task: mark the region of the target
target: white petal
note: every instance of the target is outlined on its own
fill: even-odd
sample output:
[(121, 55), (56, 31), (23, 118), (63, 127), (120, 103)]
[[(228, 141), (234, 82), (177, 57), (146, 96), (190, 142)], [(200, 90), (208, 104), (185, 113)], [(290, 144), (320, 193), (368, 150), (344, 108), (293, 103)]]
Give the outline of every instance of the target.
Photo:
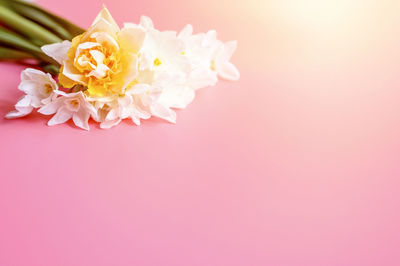
[(220, 66), (219, 67), (217, 70), (219, 75), (223, 78), (227, 80), (235, 81), (239, 79), (240, 78), (240, 74), (236, 67), (231, 63), (230, 62), (226, 62), (226, 63)]
[(117, 33), (119, 32), (119, 28), (117, 24), (111, 23), (103, 18), (100, 18), (97, 22), (92, 25), (84, 34), (81, 40), (84, 42), (92, 38), (93, 33), (100, 32), (105, 32), (114, 38), (115, 38)]
[(5, 118), (10, 119), (17, 118), (25, 116), (29, 114), (33, 111), (33, 108), (30, 103), (31, 103), (30, 97), (26, 95), (27, 96), (24, 96), (19, 100), (15, 106), (16, 110), (12, 111), (7, 114), (6, 114)]
[(141, 108), (135, 108), (134, 113), (136, 116), (142, 119), (149, 119), (151, 116), (151, 114), (145, 111), (140, 109)]
[(114, 49), (118, 50), (119, 49), (119, 45), (115, 39), (111, 36), (108, 34), (104, 32), (94, 32), (91, 37), (95, 39), (98, 43), (105, 44), (105, 43), (110, 45), (114, 47)]
[(237, 47), (237, 41), (229, 41), (224, 44), (222, 50), (223, 48), (223, 52), (219, 54), (219, 60), (225, 61), (229, 61), (235, 51)]
[(193, 33), (193, 29), (192, 25), (189, 24), (185, 26), (181, 31), (178, 36), (178, 38), (186, 38), (192, 35)]
[(80, 55), (82, 51), (82, 50), (91, 49), (98, 46), (102, 46), (98, 43), (94, 42), (83, 42), (85, 43), (81, 43), (77, 46), (76, 55)]
[(42, 85), (44, 84), (38, 84), (31, 81), (26, 80), (22, 80), (17, 88), (27, 94), (32, 95), (37, 95), (38, 93), (38, 86)]
[(164, 106), (164, 105), (158, 103), (151, 105), (151, 110), (153, 115), (166, 120), (172, 123), (176, 123), (176, 113), (172, 110), (169, 108)]
[(108, 113), (106, 117), (106, 120), (111, 120), (109, 121), (117, 119), (119, 116), (119, 114), (116, 108), (112, 109), (111, 109)]
[(47, 55), (51, 57), (55, 60), (60, 64), (62, 64), (68, 59), (67, 55), (67, 51), (71, 48), (72, 44), (70, 41), (66, 40), (65, 41), (58, 43), (51, 44), (42, 46), (41, 48), (43, 52)]
[(55, 100), (45, 105), (38, 110), (38, 112), (43, 114), (46, 115), (50, 115), (56, 113), (57, 111), (63, 103), (61, 100)]
[(123, 107), (127, 107), (133, 103), (133, 100), (131, 96), (127, 94), (128, 95), (123, 96), (125, 97), (120, 97), (118, 100), (119, 105)]
[(30, 107), (31, 105), (31, 97), (27, 95), (26, 95), (22, 97), (21, 97), (15, 105), (15, 106), (17, 109), (26, 107)]
[(159, 102), (166, 106), (168, 106), (174, 108), (186, 108), (187, 105), (193, 101), (195, 95), (194, 90), (191, 89), (185, 86), (173, 86), (166, 88), (161, 94), (160, 99), (159, 97)]
[(139, 83), (143, 84), (143, 83), (147, 84), (151, 84), (153, 82), (154, 78), (154, 71), (152, 71), (148, 69), (144, 70), (141, 70), (136, 78), (137, 79)]
[(108, 129), (114, 126), (119, 124), (122, 120), (121, 118), (117, 118), (114, 120), (109, 120), (101, 123), (100, 126), (100, 127), (104, 129)]
[(21, 80), (25, 81), (26, 80), (32, 81), (30, 80), (40, 81), (43, 79), (41, 78), (47, 74), (39, 70), (31, 68), (27, 68), (21, 72)]
[(103, 7), (99, 14), (98, 14), (96, 18), (92, 24), (92, 26), (93, 26), (99, 22), (99, 21), (103, 20), (110, 24), (110, 26), (111, 26), (118, 29), (118, 26), (114, 19), (112, 17), (110, 13), (107, 8), (103, 5)]
[(140, 25), (145, 29), (150, 29), (154, 28), (153, 22), (152, 21), (149, 17), (145, 16), (141, 16), (140, 21)]
[(208, 47), (219, 44), (221, 42), (217, 40), (217, 32), (215, 30), (211, 30), (206, 33), (205, 38), (203, 41), (203, 45), (207, 47)]
[(137, 95), (145, 93), (150, 91), (151, 88), (150, 85), (146, 84), (138, 84), (136, 85), (131, 89), (126, 92), (132, 95)]
[(85, 56), (75, 57), (75, 62), (81, 66), (82, 67), (87, 67), (88, 65), (93, 69), (97, 68), (95, 67), (97, 66), (92, 63), (91, 63), (89, 58)]
[(27, 111), (29, 110), (27, 109), (23, 111), (15, 110), (10, 112), (5, 115), (5, 118), (8, 119), (13, 119), (23, 117), (31, 113), (33, 109), (33, 107), (28, 108), (31, 110)]
[(186, 106), (192, 102), (194, 100), (195, 96), (195, 91), (190, 89), (187, 89), (183, 96), (184, 99), (183, 102), (184, 103), (182, 108), (186, 108)]
[(54, 97), (55, 93), (54, 95), (54, 92), (50, 94), (49, 97), (45, 98), (41, 100), (41, 106), (43, 106), (51, 102)]
[(206, 87), (215, 85), (218, 80), (217, 75), (218, 74), (210, 69), (196, 69), (191, 72), (189, 78), (188, 82), (188, 86), (192, 89), (195, 90)]
[(109, 69), (106, 65), (102, 64), (99, 65), (86, 76), (90, 77), (88, 76), (93, 76), (97, 78), (98, 79), (100, 79), (104, 77)]
[(56, 93), (54, 94), (66, 97), (74, 97), (79, 93), (67, 93), (63, 91), (59, 90), (58, 90), (54, 92)]
[(90, 116), (89, 112), (84, 108), (80, 108), (80, 110), (79, 111), (74, 113), (72, 117), (74, 124), (79, 127), (86, 130), (89, 130), (88, 120)]
[(90, 52), (89, 52), (92, 56), (95, 61), (96, 61), (97, 65), (102, 64), (104, 59), (105, 59), (105, 55), (101, 52), (97, 50), (90, 50)]
[(66, 108), (63, 105), (62, 107), (58, 109), (57, 113), (48, 121), (48, 125), (50, 126), (63, 123), (69, 120), (72, 116), (72, 112), (71, 112)]
[(142, 26), (132, 23), (128, 22), (123, 24), (125, 26), (122, 28), (137, 28)]
[(139, 126), (141, 124), (140, 120), (141, 119), (134, 116), (131, 117), (132, 122)]
[(144, 31), (140, 28), (124, 28), (119, 32), (118, 36), (119, 38), (119, 42), (121, 49), (134, 53), (138, 53), (144, 41), (146, 35)]
[(84, 80), (84, 75), (83, 75), (71, 64), (67, 63), (63, 65), (63, 70), (62, 74), (63, 74), (70, 79), (84, 85), (86, 85), (85, 81)]

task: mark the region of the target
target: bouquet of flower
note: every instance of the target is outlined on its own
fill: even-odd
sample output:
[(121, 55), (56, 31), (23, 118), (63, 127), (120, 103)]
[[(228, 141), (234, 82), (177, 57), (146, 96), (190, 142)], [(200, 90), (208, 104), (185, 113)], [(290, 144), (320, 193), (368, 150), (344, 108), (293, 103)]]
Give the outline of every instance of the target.
[(16, 60), (36, 59), (40, 69), (26, 68), (21, 74), (21, 82), (18, 88), (25, 94), (15, 105), (15, 110), (7, 114), (5, 118), (16, 118), (28, 115), (36, 108), (40, 114), (53, 115), (47, 125), (56, 125), (72, 119), (75, 125), (83, 129), (89, 130), (88, 122), (90, 118), (99, 123), (101, 128), (109, 128), (115, 126), (123, 119), (129, 118), (138, 126), (141, 120), (155, 116), (175, 123), (176, 115), (172, 108), (184, 108), (194, 99), (196, 90), (205, 87), (215, 85), (219, 77), (229, 80), (239, 80), (239, 72), (229, 60), (236, 48), (236, 40), (224, 43), (217, 39), (217, 35), (214, 29), (205, 33), (193, 34), (192, 25), (185, 26), (180, 32), (170, 31), (160, 31), (154, 28), (152, 20), (142, 15), (139, 24), (125, 23), (121, 29), (104, 6), (89, 29), (85, 31), (72, 23), (33, 4), (17, 0), (0, 0), (0, 21), (5, 27), (0, 26), (0, 58)]

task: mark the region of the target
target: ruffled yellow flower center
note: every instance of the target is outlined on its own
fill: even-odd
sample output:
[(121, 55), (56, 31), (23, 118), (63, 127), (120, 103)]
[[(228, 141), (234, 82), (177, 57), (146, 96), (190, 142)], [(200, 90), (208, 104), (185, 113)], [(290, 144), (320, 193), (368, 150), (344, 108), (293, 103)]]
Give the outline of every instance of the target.
[[(79, 47), (82, 43), (80, 41), (83, 35), (81, 35), (74, 38), (72, 42), (72, 46), (68, 52), (68, 57), (73, 63), (74, 67), (87, 78), (88, 93), (92, 95), (103, 96), (109, 94), (118, 93), (120, 92), (113, 89), (113, 75), (117, 74), (121, 71), (120, 64), (121, 53), (116, 47), (106, 42), (101, 44), (90, 46), (86, 49), (79, 49)], [(62, 86), (69, 87), (76, 85), (76, 83), (71, 84), (70, 80), (65, 81), (64, 77), (59, 79)], [(91, 38), (87, 40), (86, 45), (91, 43), (96, 44), (96, 40)]]

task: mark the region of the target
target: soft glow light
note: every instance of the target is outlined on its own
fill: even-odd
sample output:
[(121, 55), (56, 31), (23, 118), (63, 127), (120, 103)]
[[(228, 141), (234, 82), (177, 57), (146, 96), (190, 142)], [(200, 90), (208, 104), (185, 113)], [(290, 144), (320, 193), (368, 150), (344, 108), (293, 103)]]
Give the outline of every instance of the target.
[(360, 13), (356, 10), (361, 10), (368, 4), (362, 1), (330, 0), (283, 0), (275, 3), (279, 15), (286, 17), (291, 23), (299, 24), (305, 26), (314, 28), (327, 27), (337, 27), (348, 23), (354, 19)]

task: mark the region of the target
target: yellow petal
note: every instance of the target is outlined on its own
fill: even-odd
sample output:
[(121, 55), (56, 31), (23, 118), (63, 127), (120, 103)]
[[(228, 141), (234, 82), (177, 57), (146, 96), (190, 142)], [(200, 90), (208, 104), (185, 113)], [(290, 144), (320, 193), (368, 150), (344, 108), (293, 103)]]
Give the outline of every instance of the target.
[(86, 79), (84, 75), (77, 69), (75, 67), (70, 61), (68, 61), (63, 65), (61, 73), (69, 79), (73, 81), (77, 84), (87, 85), (86, 84)]
[(60, 72), (58, 76), (59, 83), (65, 88), (71, 88), (79, 83), (76, 83), (78, 82), (72, 80), (67, 77), (62, 73), (63, 69), (63, 65), (60, 69)]
[(98, 32), (105, 32), (109, 34), (114, 38), (116, 38), (116, 35), (119, 31), (120, 30), (118, 26), (108, 11), (104, 6), (103, 8), (94, 21), (90, 28), (84, 34), (84, 36), (81, 41), (87, 41), (87, 39), (92, 38), (92, 34)]
[(106, 8), (104, 4), (103, 7), (99, 14), (98, 14), (96, 18), (92, 24), (92, 26), (96, 24), (96, 23), (102, 19), (108, 22), (112, 27), (117, 27), (115, 28), (119, 29), (118, 25), (113, 18), (107, 8)]
[(120, 45), (121, 49), (122, 49), (128, 52), (134, 53), (138, 53), (143, 43), (145, 37), (145, 33), (142, 29), (138, 28), (123, 28), (118, 35)]
[(137, 75), (137, 58), (136, 54), (130, 53), (126, 53), (121, 56), (121, 58), (120, 65), (121, 63), (120, 69), (121, 71), (113, 76), (111, 83), (110, 89), (115, 92), (119, 93), (123, 93), (124, 91), (130, 83), (134, 80)]

